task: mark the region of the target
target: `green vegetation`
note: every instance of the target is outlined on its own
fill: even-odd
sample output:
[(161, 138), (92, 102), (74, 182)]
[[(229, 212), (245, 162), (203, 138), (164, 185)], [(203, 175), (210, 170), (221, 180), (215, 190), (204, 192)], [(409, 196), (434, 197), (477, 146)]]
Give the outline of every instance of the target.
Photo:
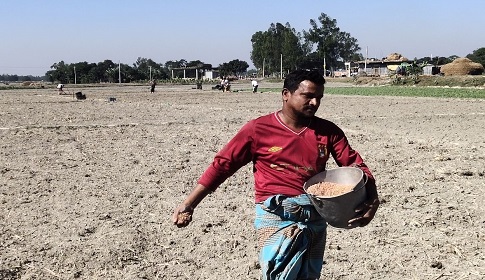
[(467, 55), (466, 57), (473, 61), (481, 64), (485, 66), (485, 47), (484, 49), (483, 47), (473, 51), (472, 53)]
[(229, 62), (223, 63), (219, 65), (219, 71), (222, 76), (232, 76), (237, 77), (244, 74), (247, 70), (249, 67), (248, 63), (244, 61), (240, 61), (239, 59), (236, 59)]
[(379, 87), (345, 87), (327, 88), (324, 93), (329, 94), (352, 95), (375, 96), (394, 96), (417, 97), (432, 97), (455, 98), (476, 98), (485, 99), (485, 89), (467, 88), (454, 88), (432, 87), (408, 87), (386, 86), (381, 86)]
[(396, 76), (386, 77), (360, 77), (352, 79), (353, 78), (326, 78), (327, 82), (331, 82), (346, 83), (363, 86), (381, 86), (385, 85), (406, 86), (431, 87), (485, 87), (485, 76), (472, 75), (464, 76), (438, 76), (440, 75), (430, 76), (421, 75), (416, 77), (402, 76), (397, 80)]
[(251, 40), (252, 46), (251, 59), (259, 74), (270, 75), (277, 75), (283, 66), (285, 72), (301, 68), (306, 69), (319, 69), (323, 72), (325, 67), (328, 69), (344, 68), (344, 61), (363, 60), (363, 56), (357, 53), (360, 49), (356, 39), (348, 33), (341, 30), (337, 25), (337, 20), (330, 17), (325, 13), (321, 13), (317, 20), (310, 19), (310, 29), (297, 32), (288, 22), (284, 25), (280, 23), (272, 23), (267, 31), (259, 31), (253, 34)]
[[(399, 85), (393, 82), (393, 79), (389, 77), (359, 77), (358, 79), (348, 78), (327, 78), (327, 86), (325, 90), (325, 94), (357, 95), (368, 96), (394, 96), (417, 97), (431, 97), (454, 98), (474, 98), (485, 99), (485, 76), (419, 76), (418, 81), (413, 81), (409, 78), (403, 78), (402, 83)], [(268, 92), (280, 93), (280, 89), (276, 88), (264, 89), (262, 87), (261, 91)], [(265, 80), (269, 82), (281, 83), (281, 80)], [(339, 87), (332, 86), (332, 84), (339, 84)]]
[[(354, 87), (349, 85), (349, 87), (327, 87), (325, 90), (325, 94), (332, 95), (345, 95), (368, 96), (392, 96), (415, 97), (427, 97), (450, 98), (470, 98), (485, 99), (485, 89), (473, 88), (458, 88), (436, 87), (417, 87), (395, 86), (388, 85), (384, 86), (360, 86)], [(261, 88), (259, 91), (264, 92), (279, 93), (282, 91), (277, 88)]]
[(485, 76), (472, 76), (419, 76), (419, 81), (417, 85), (422, 86), (437, 86), (460, 87), (481, 87), (485, 86)]
[[(191, 61), (187, 61), (183, 59), (176, 61), (168, 61), (164, 64), (156, 62), (150, 59), (138, 57), (137, 61), (131, 66), (127, 64), (119, 63), (117, 64), (110, 60), (97, 63), (82, 62), (69, 64), (62, 61), (52, 64), (51, 69), (45, 75), (46, 80), (53, 83), (58, 82), (66, 84), (114, 83), (120, 80), (124, 83), (136, 83), (145, 82), (151, 80), (172, 82), (172, 75), (175, 79), (190, 78), (201, 78), (203, 74), (204, 70), (210, 70), (213, 68), (211, 64), (207, 64), (199, 60)], [(218, 66), (220, 74), (225, 76), (232, 75), (236, 77), (246, 72), (249, 66), (247, 62), (236, 59)]]

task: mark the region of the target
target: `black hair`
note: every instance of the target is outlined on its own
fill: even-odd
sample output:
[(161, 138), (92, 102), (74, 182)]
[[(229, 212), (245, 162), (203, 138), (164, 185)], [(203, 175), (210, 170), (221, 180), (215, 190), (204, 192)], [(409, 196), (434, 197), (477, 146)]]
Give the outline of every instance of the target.
[(324, 76), (322, 74), (315, 70), (295, 70), (287, 75), (287, 77), (285, 78), (283, 87), (287, 89), (291, 92), (295, 92), (298, 88), (301, 82), (305, 80), (311, 81), (317, 85), (324, 85), (326, 81), (325, 80)]

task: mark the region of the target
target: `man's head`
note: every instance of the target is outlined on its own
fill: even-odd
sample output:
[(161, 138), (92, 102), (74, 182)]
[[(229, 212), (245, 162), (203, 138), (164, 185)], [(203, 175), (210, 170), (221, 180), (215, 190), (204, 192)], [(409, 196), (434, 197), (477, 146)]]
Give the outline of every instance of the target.
[(300, 85), (301, 81), (307, 80), (313, 82), (314, 84), (323, 86), (326, 82), (322, 74), (321, 75), (318, 71), (300, 70), (295, 70), (287, 75), (286, 79), (285, 77), (283, 88), (288, 89), (288, 90), (293, 93), (296, 89), (297, 90)]
[(320, 106), (320, 102), (323, 97), (325, 79), (318, 71), (296, 70), (296, 71), (289, 73), (284, 82), (284, 87), (282, 91), (283, 105), (283, 113), (290, 115), (293, 119), (304, 120), (313, 117)]

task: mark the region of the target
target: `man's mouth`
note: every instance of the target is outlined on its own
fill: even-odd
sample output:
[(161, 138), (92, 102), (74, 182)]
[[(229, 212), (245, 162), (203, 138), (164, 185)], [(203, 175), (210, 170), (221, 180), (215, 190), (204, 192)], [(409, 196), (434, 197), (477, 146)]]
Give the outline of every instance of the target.
[(305, 110), (308, 111), (312, 111), (310, 112), (314, 113), (318, 110), (314, 107), (306, 107)]

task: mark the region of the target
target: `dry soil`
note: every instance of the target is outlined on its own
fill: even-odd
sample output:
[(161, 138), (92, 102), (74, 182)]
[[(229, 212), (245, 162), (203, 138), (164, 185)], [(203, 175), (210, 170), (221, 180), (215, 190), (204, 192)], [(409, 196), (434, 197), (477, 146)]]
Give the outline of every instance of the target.
[[(151, 94), (148, 86), (67, 87), (71, 92), (82, 91), (88, 98), (82, 101), (58, 95), (55, 89), (21, 89), (0, 91), (0, 279), (258, 279), (256, 239), (253, 227), (253, 180), (250, 166), (244, 167), (197, 207), (190, 225), (182, 230), (172, 226), (171, 213), (192, 188), (215, 154), (243, 124), (252, 118), (278, 110), (281, 106), (281, 94), (264, 92), (264, 88), (282, 86), (260, 83), (260, 93), (253, 94), (249, 82), (232, 85), (235, 92), (223, 93), (205, 85), (202, 91), (189, 86), (157, 86), (155, 94)], [(377, 178), (382, 204), (374, 220), (367, 227), (348, 230), (329, 228), (322, 279), (485, 279), (485, 100), (326, 95), (317, 114), (338, 124), (346, 133), (352, 146), (361, 153)]]

